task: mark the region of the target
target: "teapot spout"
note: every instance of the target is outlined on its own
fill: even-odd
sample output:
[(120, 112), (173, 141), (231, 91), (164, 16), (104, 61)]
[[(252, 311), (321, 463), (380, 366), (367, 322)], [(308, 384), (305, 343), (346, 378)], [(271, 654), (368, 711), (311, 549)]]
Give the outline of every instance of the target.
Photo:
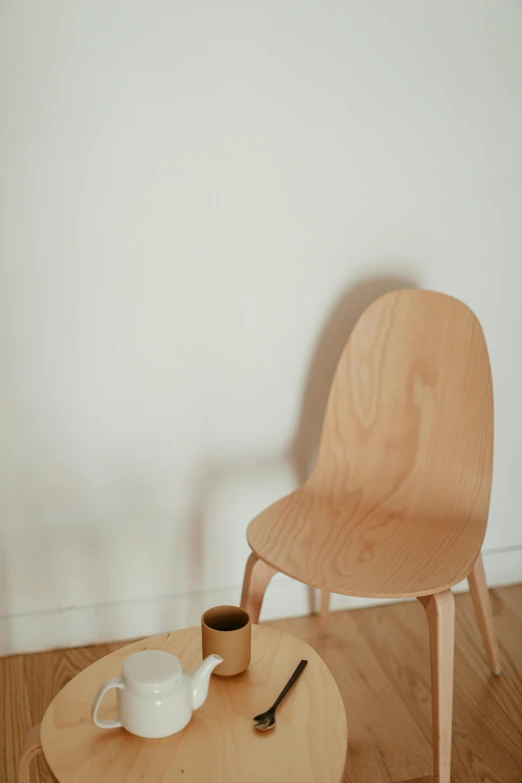
[(199, 667), (191, 674), (192, 702), (192, 706), (194, 710), (202, 706), (206, 699), (208, 694), (209, 683), (212, 672), (216, 666), (223, 662), (223, 658), (217, 655), (213, 654), (203, 660)]

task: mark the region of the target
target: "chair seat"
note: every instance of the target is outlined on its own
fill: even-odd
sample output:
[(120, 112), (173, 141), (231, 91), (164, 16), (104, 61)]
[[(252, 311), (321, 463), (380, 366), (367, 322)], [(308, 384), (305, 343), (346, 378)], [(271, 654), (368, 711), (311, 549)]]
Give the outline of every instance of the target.
[(364, 501), (360, 492), (342, 499), (333, 500), (305, 486), (272, 505), (253, 520), (248, 527), (248, 542), (257, 556), (279, 571), (304, 583), (336, 593), (367, 597), (415, 597), (443, 591), (467, 577), (479, 554), (484, 532), (483, 526), (475, 521), (446, 513), (416, 520), (414, 513), (401, 507), (400, 500), (383, 502)]

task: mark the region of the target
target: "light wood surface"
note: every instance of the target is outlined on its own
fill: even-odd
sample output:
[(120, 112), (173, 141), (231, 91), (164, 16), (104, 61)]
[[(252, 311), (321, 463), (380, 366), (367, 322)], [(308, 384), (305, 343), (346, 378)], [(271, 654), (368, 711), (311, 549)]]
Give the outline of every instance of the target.
[(488, 354), (480, 324), (472, 312), (458, 300), (431, 292), (412, 290), (389, 293), (373, 303), (360, 318), (340, 358), (328, 402), (317, 464), (303, 487), (271, 506), (248, 525), (248, 541), (255, 554), (275, 569), (310, 585), (343, 594), (383, 597), (413, 597), (443, 591), (467, 577), (478, 556), (486, 528), (491, 484), (493, 437), (492, 385)]
[[(346, 755), (346, 720), (342, 700), (332, 675), (317, 653), (304, 642), (276, 629), (254, 626), (252, 630), (252, 662), (247, 672), (232, 678), (213, 677), (207, 699), (183, 731), (164, 740), (142, 740), (121, 729), (103, 730), (95, 727), (90, 718), (91, 705), (97, 689), (103, 680), (120, 675), (123, 660), (132, 653), (144, 649), (162, 649), (176, 654), (189, 672), (201, 661), (201, 632), (199, 628), (186, 629), (146, 639), (114, 652), (91, 666), (76, 677), (57, 695), (44, 715), (41, 728), (43, 751), (48, 764), (60, 783), (90, 783), (103, 780), (109, 783), (168, 782), (197, 783), (284, 783), (340, 783)], [(297, 685), (278, 710), (275, 730), (265, 733), (256, 732), (252, 718), (272, 704), (298, 663), (304, 657), (309, 663)], [(114, 717), (116, 710), (116, 697), (110, 691), (100, 706), (100, 717)]]
[(28, 731), (20, 757), (18, 769), (18, 783), (30, 783), (30, 765), (33, 758), (42, 751), (40, 731), (41, 727), (38, 723)]
[[(303, 486), (264, 511), (249, 524), (247, 538), (256, 558), (285, 574), (322, 590), (321, 628), (328, 624), (323, 599), (327, 591), (370, 597), (427, 597), (440, 593), (447, 596), (449, 588), (469, 576), (477, 560), (486, 529), (491, 487), (493, 448), (493, 396), (489, 358), (481, 326), (472, 311), (455, 298), (418, 289), (390, 292), (370, 305), (358, 321), (339, 360), (327, 404), (317, 464)], [(452, 686), (449, 679), (448, 624), (438, 611), (450, 598), (426, 600), (433, 659), (434, 755), (435, 783), (448, 783), (450, 772)], [(477, 569), (471, 578), (479, 619), (491, 659), (494, 648), (494, 630), (488, 618), (486, 586), (476, 580)], [(242, 601), (249, 603), (249, 585), (245, 580)], [(263, 601), (257, 590), (256, 603)]]
[(276, 570), (252, 553), (249, 557), (246, 565), (240, 606), (248, 612), (253, 623), (258, 622), (264, 596), (267, 587)]
[[(269, 625), (294, 634), (310, 644), (324, 659), (336, 680), (344, 700), (348, 724), (349, 743), (344, 783), (432, 783), (430, 669), (429, 646), (424, 610), (416, 601), (348, 612), (335, 612), (330, 615), (328, 636), (321, 635), (318, 616), (279, 621)], [(452, 761), (452, 783), (520, 783), (522, 764), (522, 586), (491, 590), (491, 601), (503, 665), (502, 677), (491, 676), (485, 657), (470, 595), (456, 595), (454, 727)], [(123, 645), (117, 644), (69, 650), (57, 650), (31, 655), (0, 658), (0, 693), (3, 699), (0, 714), (0, 782), (16, 783), (16, 769), (27, 730), (40, 720), (55, 695), (77, 674), (91, 663)], [(32, 762), (31, 783), (55, 783), (42, 755)]]
[(327, 633), (328, 627), (329, 614), (330, 598), (330, 592), (325, 589), (321, 589), (321, 599), (319, 616), (320, 624), (320, 628), (323, 633)]
[(450, 783), (452, 732), (453, 687), (454, 649), (455, 614), (453, 593), (449, 590), (426, 597), (419, 599), (424, 606), (428, 620), (430, 644), (432, 702), (432, 725), (435, 780), (439, 783)]
[(487, 657), (491, 668), (494, 674), (498, 676), (501, 672), (501, 661), (500, 656), (489, 595), (482, 558), (480, 555), (468, 577), (468, 579), (479, 626), (484, 641)]

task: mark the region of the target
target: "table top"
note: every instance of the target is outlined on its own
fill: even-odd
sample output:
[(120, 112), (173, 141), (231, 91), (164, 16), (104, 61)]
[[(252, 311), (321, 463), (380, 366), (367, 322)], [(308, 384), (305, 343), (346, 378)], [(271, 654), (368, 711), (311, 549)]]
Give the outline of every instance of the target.
[[(123, 659), (144, 648), (165, 650), (178, 656), (187, 671), (192, 671), (201, 660), (201, 632), (199, 628), (190, 628), (159, 635), (128, 645), (93, 664), (68, 683), (51, 703), (42, 721), (41, 734), (44, 755), (59, 783), (254, 783), (339, 783), (343, 773), (347, 743), (346, 715), (338, 688), (326, 665), (311, 647), (294, 636), (265, 626), (253, 625), (252, 630), (252, 657), (249, 669), (243, 674), (230, 678), (212, 676), (207, 699), (182, 732), (161, 740), (146, 740), (130, 734), (123, 729), (102, 730), (91, 721), (91, 705), (99, 685), (107, 678), (120, 676)], [(278, 710), (276, 726), (272, 731), (262, 733), (254, 730), (252, 717), (269, 708), (302, 658), (310, 661), (298, 682)], [(116, 713), (116, 692), (113, 688), (105, 697), (100, 710), (100, 717), (114, 717)]]

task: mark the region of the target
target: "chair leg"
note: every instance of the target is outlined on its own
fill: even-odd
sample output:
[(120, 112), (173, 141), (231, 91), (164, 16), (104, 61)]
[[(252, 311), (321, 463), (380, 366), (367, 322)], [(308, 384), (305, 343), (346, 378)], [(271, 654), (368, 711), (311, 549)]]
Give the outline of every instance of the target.
[(40, 734), (40, 723), (30, 729), (27, 734), (19, 761), (18, 768), (18, 783), (30, 783), (30, 761), (42, 750)]
[(277, 570), (260, 559), (252, 552), (247, 561), (244, 578), (241, 600), (240, 606), (249, 613), (252, 623), (257, 623), (259, 619), (262, 603), (266, 589), (271, 579)]
[(321, 634), (325, 634), (328, 632), (329, 618), (329, 610), (330, 592), (326, 589), (321, 589), (321, 601), (319, 617), (319, 625)]
[(482, 557), (480, 554), (468, 578), (472, 598), (477, 617), (478, 623), (485, 645), (488, 661), (493, 673), (497, 676), (501, 674), (501, 666), (500, 655), (496, 636), (490, 598), (485, 575)]
[(450, 783), (452, 727), (453, 677), (454, 655), (454, 627), (455, 615), (454, 598), (450, 589), (430, 596), (418, 598), (425, 608), (429, 626), (432, 691), (432, 719), (435, 783)]

